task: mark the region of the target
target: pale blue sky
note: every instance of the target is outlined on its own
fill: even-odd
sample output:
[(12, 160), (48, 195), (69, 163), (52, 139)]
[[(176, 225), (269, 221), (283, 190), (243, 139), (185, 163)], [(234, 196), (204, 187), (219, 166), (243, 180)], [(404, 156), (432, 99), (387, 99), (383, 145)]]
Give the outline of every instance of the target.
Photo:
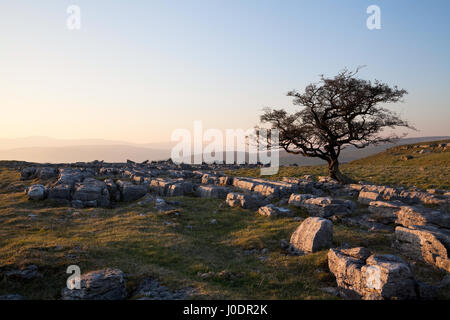
[[(360, 65), (368, 65), (359, 73), (362, 78), (379, 79), (406, 89), (410, 92), (404, 103), (393, 106), (421, 130), (411, 136), (449, 135), (450, 105), (450, 1), (396, 1), (334, 0), (299, 1), (231, 0), (226, 1), (204, 0), (119, 1), (109, 0), (36, 1), (10, 0), (0, 2), (0, 104), (2, 111), (0, 121), (0, 137), (19, 137), (37, 135), (61, 138), (97, 138), (126, 140), (134, 142), (157, 142), (170, 140), (171, 131), (176, 128), (192, 128), (193, 120), (203, 120), (204, 128), (247, 128), (257, 124), (262, 107), (287, 107), (290, 111), (295, 109), (285, 94), (292, 89), (303, 89), (307, 83), (317, 81), (319, 74), (333, 75), (345, 67), (354, 68)], [(81, 7), (81, 31), (70, 31), (66, 29), (67, 8), (71, 3)], [(381, 30), (367, 30), (366, 25), (366, 7), (376, 3), (381, 9)]]

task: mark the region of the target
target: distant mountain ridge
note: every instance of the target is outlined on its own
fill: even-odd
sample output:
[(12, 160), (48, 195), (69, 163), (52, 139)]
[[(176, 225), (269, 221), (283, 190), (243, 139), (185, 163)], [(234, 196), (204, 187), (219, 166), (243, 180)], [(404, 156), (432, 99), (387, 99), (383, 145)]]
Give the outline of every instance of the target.
[[(170, 158), (171, 149), (177, 142), (139, 144), (121, 141), (117, 141), (97, 139), (79, 139), (75, 140), (56, 139), (44, 137), (27, 137), (29, 138), (11, 139), (4, 139), (0, 138), (0, 160), (16, 160), (45, 163), (63, 163), (76, 162), (80, 161), (85, 162), (96, 160), (103, 160), (109, 162), (123, 162), (129, 159), (139, 162), (147, 160), (162, 160)], [(354, 147), (348, 147), (342, 151), (341, 158), (341, 162), (347, 162), (375, 154), (395, 145), (407, 144), (446, 139), (450, 138), (448, 137), (431, 137), (405, 138), (394, 144), (384, 144), (377, 146), (371, 146), (364, 149), (358, 149)], [(294, 155), (284, 152), (280, 152), (280, 165), (287, 165), (293, 164), (302, 165), (315, 165), (325, 163), (321, 160), (316, 158), (308, 158), (298, 155)]]

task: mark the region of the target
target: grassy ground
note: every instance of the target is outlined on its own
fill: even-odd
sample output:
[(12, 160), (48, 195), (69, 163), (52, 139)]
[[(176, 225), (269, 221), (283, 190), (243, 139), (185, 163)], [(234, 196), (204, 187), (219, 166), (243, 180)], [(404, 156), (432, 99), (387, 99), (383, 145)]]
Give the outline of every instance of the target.
[[(354, 161), (341, 165), (341, 171), (350, 178), (356, 181), (365, 181), (377, 184), (406, 186), (407, 187), (416, 187), (424, 189), (432, 188), (445, 189), (450, 189), (450, 149), (443, 150), (442, 148), (427, 148), (431, 152), (422, 154), (416, 152), (423, 149), (414, 146), (428, 144), (449, 143), (450, 140), (446, 140), (395, 147), (366, 158)], [(277, 175), (264, 178), (275, 179), (279, 179), (284, 176), (295, 177), (300, 177), (307, 174), (316, 175), (327, 175), (327, 166), (308, 166), (300, 167), (290, 166), (288, 167), (281, 167)], [(259, 177), (260, 169), (243, 169), (229, 173), (238, 176), (248, 176)], [(413, 157), (410, 159), (404, 160), (406, 156)]]
[[(113, 209), (76, 209), (57, 205), (48, 201), (38, 202), (28, 201), (23, 192), (24, 188), (37, 181), (20, 181), (19, 173), (5, 166), (0, 166), (0, 274), (2, 267), (20, 267), (35, 263), (44, 275), (41, 279), (30, 281), (13, 281), (0, 278), (0, 295), (18, 293), (30, 299), (58, 299), (68, 276), (65, 272), (68, 266), (75, 264), (80, 266), (83, 272), (109, 267), (119, 268), (128, 275), (128, 291), (132, 292), (142, 278), (153, 277), (173, 290), (188, 287), (195, 287), (197, 299), (337, 299), (318, 289), (322, 287), (335, 286), (335, 279), (328, 269), (325, 250), (306, 256), (286, 256), (280, 247), (280, 240), (289, 238), (300, 222), (289, 218), (270, 218), (258, 216), (254, 211), (224, 207), (224, 200), (184, 197), (169, 199), (181, 202), (176, 216), (174, 211), (158, 212), (151, 206), (140, 206), (134, 203), (121, 205)], [(429, 187), (449, 188), (449, 153), (436, 151), (423, 155), (411, 153), (415, 158), (405, 161), (398, 158), (413, 150), (392, 149), (381, 154), (344, 165), (344, 172), (355, 179), (371, 181), (377, 183), (388, 183)], [(365, 246), (377, 253), (387, 253), (402, 254), (391, 249), (392, 233), (372, 232), (335, 224), (334, 229), (334, 245), (347, 243), (353, 246)], [(439, 282), (445, 274), (425, 264), (412, 262), (417, 279), (435, 283)], [(324, 167), (284, 167), (275, 178), (282, 176), (300, 176), (304, 174), (325, 174)], [(244, 170), (234, 174), (247, 175), (257, 175), (256, 170)], [(304, 218), (307, 214), (293, 207), (295, 215)], [(205, 279), (197, 274), (215, 272), (213, 276)], [(443, 293), (443, 298), (450, 299), (450, 293)], [(256, 254), (247, 254), (250, 249), (256, 249)], [(261, 253), (262, 248), (269, 249), (268, 253)], [(217, 224), (210, 223), (211, 219), (217, 219)], [(227, 276), (220, 275), (223, 270)]]

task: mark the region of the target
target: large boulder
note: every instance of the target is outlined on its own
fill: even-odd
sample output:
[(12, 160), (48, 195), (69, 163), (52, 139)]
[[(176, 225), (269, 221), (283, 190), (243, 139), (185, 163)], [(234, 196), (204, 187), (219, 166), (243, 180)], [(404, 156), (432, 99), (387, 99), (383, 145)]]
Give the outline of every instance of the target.
[(27, 167), (21, 170), (21, 179), (24, 180), (34, 179), (37, 178), (45, 180), (52, 178), (57, 176), (58, 172), (55, 168), (51, 167)]
[(87, 178), (81, 183), (77, 183), (72, 197), (72, 201), (81, 201), (84, 207), (106, 207), (110, 205), (110, 195), (106, 183), (93, 178)]
[(394, 246), (405, 255), (418, 260), (424, 261), (448, 272), (450, 272), (450, 260), (449, 256), (450, 240), (450, 231), (430, 226), (411, 226), (407, 228), (399, 226), (395, 230), (395, 239)]
[(130, 182), (125, 182), (120, 180), (116, 182), (121, 195), (121, 200), (125, 202), (129, 202), (137, 200), (141, 198), (147, 193), (147, 189), (146, 186), (142, 185), (135, 185)]
[(151, 180), (149, 186), (150, 190), (161, 196), (182, 196), (187, 193), (193, 193), (193, 185), (190, 181), (185, 181), (182, 179), (171, 179), (157, 178)]
[(352, 298), (361, 298), (367, 300), (413, 299), (418, 297), (416, 290), (417, 284), (409, 266), (399, 257), (391, 255), (370, 255), (370, 252), (364, 248), (353, 248), (351, 249), (330, 249), (328, 253), (328, 263), (330, 271), (335, 275), (338, 286), (347, 297)]
[(368, 204), (373, 201), (378, 201), (383, 200), (383, 196), (379, 193), (375, 191), (367, 191), (363, 189), (362, 189), (359, 194), (358, 201), (363, 204)]
[(212, 185), (202, 185), (197, 188), (196, 192), (197, 196), (201, 197), (202, 198), (213, 198), (226, 199), (228, 193), (229, 193), (230, 189), (227, 187)]
[(387, 224), (394, 223), (397, 219), (397, 213), (400, 209), (403, 204), (401, 202), (375, 201), (371, 201), (369, 204), (368, 210), (371, 214), (371, 218), (379, 222)]
[(246, 194), (234, 192), (231, 192), (227, 194), (226, 199), (226, 204), (230, 206), (231, 207), (240, 207), (246, 209), (256, 209), (269, 203), (269, 201), (265, 198), (261, 196), (253, 194)]
[(292, 194), (289, 199), (289, 204), (294, 206), (299, 207), (306, 209), (311, 216), (322, 217), (326, 218), (335, 215), (339, 216), (346, 215), (352, 212), (356, 209), (356, 205), (353, 201), (349, 200), (339, 199), (334, 199), (330, 197), (318, 197), (313, 195), (303, 194)]
[(331, 221), (329, 220), (317, 217), (310, 217), (305, 219), (292, 235), (290, 240), (290, 244), (296, 249), (306, 253), (310, 253), (318, 251), (325, 248), (330, 248), (332, 244), (333, 236), (333, 226)]
[(412, 226), (421, 226), (432, 225), (445, 228), (450, 229), (450, 214), (448, 213), (430, 209), (418, 206), (403, 206), (396, 212), (397, 218), (396, 223), (403, 226), (407, 227)]
[(68, 184), (56, 184), (48, 189), (48, 199), (52, 199), (58, 201), (67, 201), (71, 200), (72, 186)]
[(127, 297), (125, 276), (120, 269), (106, 269), (94, 271), (81, 275), (80, 280), (80, 289), (72, 288), (74, 289), (64, 288), (62, 291), (62, 300), (122, 300)]
[(29, 199), (32, 200), (43, 200), (45, 197), (45, 188), (43, 185), (39, 184), (35, 184), (27, 188), (27, 194)]
[(37, 178), (44, 180), (47, 180), (56, 177), (58, 174), (58, 172), (55, 168), (51, 167), (41, 167), (36, 170), (36, 174)]

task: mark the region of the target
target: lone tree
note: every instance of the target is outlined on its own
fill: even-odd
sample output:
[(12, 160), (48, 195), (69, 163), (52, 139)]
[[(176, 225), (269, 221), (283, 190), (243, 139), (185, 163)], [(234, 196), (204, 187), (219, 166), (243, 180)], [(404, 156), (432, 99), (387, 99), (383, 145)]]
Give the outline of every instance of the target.
[(377, 80), (373, 83), (355, 77), (359, 69), (352, 72), (345, 69), (333, 78), (326, 78), (322, 75), (318, 83), (308, 85), (302, 93), (295, 91), (288, 92), (288, 96), (293, 97), (293, 104), (304, 107), (299, 111), (289, 115), (284, 109), (272, 110), (266, 108), (260, 118), (261, 122), (271, 124), (272, 129), (279, 129), (279, 147), (293, 154), (300, 154), (307, 157), (315, 157), (325, 160), (328, 164), (329, 176), (345, 184), (349, 180), (340, 172), (338, 159), (342, 149), (350, 145), (360, 148), (383, 142), (393, 142), (401, 137), (395, 134), (381, 135), (384, 128), (404, 127), (414, 129), (407, 121), (403, 120), (395, 113), (380, 106), (380, 104), (399, 102), (408, 91), (392, 87)]

